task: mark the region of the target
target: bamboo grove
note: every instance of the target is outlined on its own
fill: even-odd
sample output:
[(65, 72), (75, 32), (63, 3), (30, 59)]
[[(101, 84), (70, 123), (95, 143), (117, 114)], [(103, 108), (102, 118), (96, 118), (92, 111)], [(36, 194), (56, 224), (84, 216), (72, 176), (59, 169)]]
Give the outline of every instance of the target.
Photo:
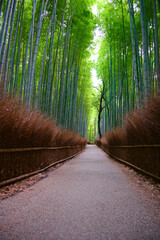
[[(20, 101), (28, 106), (28, 110), (35, 109), (40, 111), (51, 118), (55, 119), (56, 123), (66, 129), (79, 133), (83, 137), (87, 135), (87, 129), (89, 126), (89, 135), (95, 135), (96, 129), (96, 124), (95, 119), (92, 127), (91, 118), (96, 119), (94, 105), (100, 106), (99, 111), (100, 126), (102, 134), (123, 125), (123, 118), (133, 109), (141, 107), (150, 95), (156, 95), (160, 85), (159, 42), (160, 0), (52, 0), (0, 0), (0, 83), (1, 89), (4, 95), (9, 94), (19, 97)], [(98, 77), (102, 82), (98, 94), (92, 89), (91, 70), (94, 65), (90, 59), (91, 51), (93, 47), (94, 30), (99, 26), (104, 36), (99, 40), (101, 44), (99, 52), (99, 56), (95, 66)], [(98, 17), (92, 13), (92, 8), (96, 3), (98, 10)], [(90, 130), (94, 128), (94, 133)]]
[(21, 102), (27, 105), (29, 110), (33, 108), (42, 112), (56, 120), (57, 124), (65, 128), (78, 133), (82, 136), (86, 136), (87, 130), (87, 122), (89, 117), (90, 109), (91, 75), (90, 70), (92, 65), (89, 59), (90, 55), (89, 48), (92, 42), (95, 25), (95, 18), (91, 11), (92, 1), (88, 0), (0, 0), (0, 81), (3, 94), (11, 94), (19, 97)]
[(115, 0), (105, 1), (105, 0), (98, 3), (99, 16), (101, 24), (101, 28), (104, 37), (102, 39), (96, 68), (98, 73), (98, 77), (102, 80), (103, 86), (100, 90), (103, 101), (104, 110), (102, 111), (101, 128), (103, 134), (118, 126), (122, 126), (122, 120), (127, 113), (138, 107), (141, 107), (142, 105), (151, 94), (155, 96), (160, 86), (160, 75), (159, 52), (159, 40), (158, 32), (160, 28), (160, 0)]

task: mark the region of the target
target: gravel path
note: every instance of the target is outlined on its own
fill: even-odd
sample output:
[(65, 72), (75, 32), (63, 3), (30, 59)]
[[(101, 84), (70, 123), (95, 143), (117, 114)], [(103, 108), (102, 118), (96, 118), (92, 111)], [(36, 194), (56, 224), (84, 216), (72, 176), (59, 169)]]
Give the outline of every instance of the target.
[(140, 185), (138, 185), (136, 176), (132, 177), (127, 176), (119, 165), (110, 159), (99, 149), (95, 146), (88, 146), (86, 150), (79, 156), (53, 171), (49, 171), (47, 176), (28, 188), (21, 192), (0, 202), (0, 240), (8, 240), (12, 239), (17, 240), (61, 240), (104, 240), (143, 240), (160, 239), (160, 205), (156, 196)]

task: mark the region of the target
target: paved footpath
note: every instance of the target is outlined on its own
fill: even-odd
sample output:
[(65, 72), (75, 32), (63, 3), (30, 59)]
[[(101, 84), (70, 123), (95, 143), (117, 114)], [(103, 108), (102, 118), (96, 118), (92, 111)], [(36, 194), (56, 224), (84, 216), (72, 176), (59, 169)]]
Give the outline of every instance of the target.
[(158, 200), (150, 198), (150, 192), (147, 192), (136, 185), (136, 179), (128, 177), (122, 170), (119, 165), (105, 156), (108, 156), (95, 146), (88, 146), (86, 150), (80, 155), (54, 171), (49, 171), (48, 176), (30, 187), (19, 193), (0, 202), (0, 240), (22, 240), (20, 239), (28, 240), (99, 240), (160, 240), (160, 207)]

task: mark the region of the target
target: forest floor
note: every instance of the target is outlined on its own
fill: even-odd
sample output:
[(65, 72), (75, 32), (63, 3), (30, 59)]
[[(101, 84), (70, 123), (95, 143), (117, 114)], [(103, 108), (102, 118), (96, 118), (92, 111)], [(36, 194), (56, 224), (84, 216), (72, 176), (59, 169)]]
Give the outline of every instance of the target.
[(79, 156), (64, 164), (51, 169), (44, 173), (35, 176), (18, 183), (5, 187), (0, 190), (1, 199), (0, 204), (0, 239), (3, 240), (15, 239), (54, 240), (60, 239), (69, 240), (73, 239), (78, 240), (98, 240), (141, 239), (149, 239), (160, 240), (160, 195), (159, 184), (155, 184), (150, 180), (138, 174), (133, 170), (113, 160), (101, 150), (95, 146), (89, 145)]

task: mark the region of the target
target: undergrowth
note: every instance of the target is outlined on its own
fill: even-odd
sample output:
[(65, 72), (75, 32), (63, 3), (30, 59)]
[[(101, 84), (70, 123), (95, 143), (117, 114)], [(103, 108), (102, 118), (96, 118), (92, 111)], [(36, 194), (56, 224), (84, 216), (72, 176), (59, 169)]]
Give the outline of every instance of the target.
[(86, 143), (86, 139), (82, 138), (75, 133), (73, 133), (67, 130), (62, 130), (56, 126), (55, 122), (46, 117), (40, 113), (32, 110), (28, 111), (26, 106), (20, 104), (18, 99), (9, 97), (11, 96), (4, 97), (0, 97), (0, 149), (9, 148), (21, 148), (44, 147), (67, 146), (83, 145), (87, 144)]
[(124, 120), (123, 126), (122, 128), (118, 128), (109, 132), (104, 135), (100, 141), (103, 145), (113, 146), (122, 145), (151, 145), (160, 144), (160, 96), (156, 97), (154, 97), (150, 98), (144, 106), (143, 108), (134, 111), (129, 114), (127, 118), (126, 116)]
[[(39, 170), (47, 167), (55, 163), (74, 156), (83, 150), (87, 141), (85, 138), (81, 138), (78, 134), (71, 132), (67, 130), (62, 130), (58, 127), (56, 125), (54, 121), (47, 118), (42, 114), (33, 110), (29, 111), (27, 110), (27, 106), (19, 103), (19, 99), (13, 98), (9, 96), (4, 97), (0, 97), (0, 149), (7, 149), (7, 150), (11, 148), (16, 149), (13, 153), (5, 150), (0, 152), (0, 182), (1, 182), (27, 174), (35, 172)], [(29, 148), (28, 151), (17, 151), (17, 148)], [(64, 147), (66, 146), (74, 146), (71, 148), (56, 148), (57, 147)], [(45, 149), (45, 147), (55, 147), (56, 149)], [(31, 148), (40, 148), (40, 150), (36, 150)]]
[[(100, 139), (95, 139), (95, 143), (100, 147), (107, 151), (111, 155), (126, 161), (156, 176), (160, 177), (160, 147), (154, 147), (153, 145), (160, 145), (160, 96), (157, 97), (153, 97), (149, 99), (143, 107), (130, 113), (124, 120), (122, 128), (118, 128), (107, 133)], [(119, 147), (115, 148), (109, 146), (132, 146), (134, 147), (124, 148)], [(149, 147), (143, 147), (147, 145)], [(136, 146), (139, 145), (139, 147)]]

